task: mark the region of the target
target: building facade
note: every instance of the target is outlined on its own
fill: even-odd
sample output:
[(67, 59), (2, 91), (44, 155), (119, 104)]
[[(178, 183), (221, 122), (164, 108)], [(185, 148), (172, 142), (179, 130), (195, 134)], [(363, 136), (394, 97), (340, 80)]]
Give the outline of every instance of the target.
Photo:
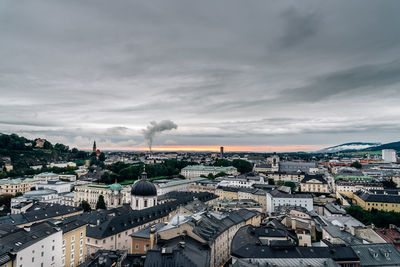
[(320, 175), (308, 175), (300, 181), (300, 188), (301, 192), (323, 193), (329, 193), (329, 190), (327, 181)]
[(86, 228), (87, 224), (85, 222), (73, 219), (73, 220), (62, 222), (60, 222), (57, 226), (61, 228), (62, 232), (62, 253), (61, 260), (62, 266), (70, 267), (74, 267), (80, 264), (85, 261), (86, 257)]
[(266, 210), (269, 214), (270, 213), (274, 212), (276, 207), (281, 206), (298, 206), (306, 208), (309, 211), (313, 210), (313, 199), (311, 195), (307, 194), (288, 194), (281, 192), (278, 190), (274, 190), (272, 191), (267, 193), (266, 196)]
[(193, 178), (198, 177), (202, 175), (206, 176), (210, 174), (215, 175), (219, 173), (226, 173), (226, 174), (235, 176), (239, 174), (236, 168), (232, 166), (225, 167), (211, 166), (197, 165), (193, 165), (191, 166), (187, 166), (182, 169), (180, 174), (184, 176), (186, 178)]
[(123, 203), (122, 185), (115, 183), (110, 185), (100, 184), (91, 184), (79, 185), (75, 186), (74, 190), (75, 194), (75, 203), (79, 205), (83, 200), (87, 201), (90, 205), (92, 209), (95, 209), (99, 196), (103, 195), (105, 203), (107, 208), (113, 208), (121, 206)]
[(0, 182), (0, 193), (1, 195), (6, 194), (14, 195), (15, 196), (17, 192), (24, 194), (32, 190), (30, 189), (35, 186), (35, 181), (32, 179), (28, 178), (24, 179), (18, 178), (13, 179), (7, 178), (9, 179), (1, 179)]

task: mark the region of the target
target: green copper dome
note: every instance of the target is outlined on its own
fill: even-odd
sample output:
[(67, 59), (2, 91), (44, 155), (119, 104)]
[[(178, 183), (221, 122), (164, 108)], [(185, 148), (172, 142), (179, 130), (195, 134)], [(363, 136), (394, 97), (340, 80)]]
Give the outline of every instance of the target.
[(114, 184), (109, 185), (109, 188), (114, 191), (118, 191), (122, 190), (122, 186), (118, 183), (114, 183)]

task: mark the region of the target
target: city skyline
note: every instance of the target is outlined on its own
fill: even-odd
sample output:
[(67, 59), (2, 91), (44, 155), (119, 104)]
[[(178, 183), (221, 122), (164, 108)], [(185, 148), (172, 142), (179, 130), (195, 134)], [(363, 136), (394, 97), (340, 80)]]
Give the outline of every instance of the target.
[(154, 150), (200, 150), (225, 146), (227, 150), (264, 152), (311, 151), (347, 142), (399, 142), (400, 118), (399, 94), (400, 72), (400, 36), (398, 27), (400, 2), (396, 1), (330, 1), (275, 1), (255, 2), (229, 1), (188, 3), (182, 0), (141, 2), (100, 1), (95, 6), (77, 1), (56, 2), (40, 1), (5, 1), (0, 4), (0, 33), (3, 37), (0, 46), (0, 92), (2, 96), (0, 132), (17, 134), (30, 138), (45, 138), (52, 142), (85, 149), (90, 147), (95, 138), (102, 149), (147, 150), (143, 132), (151, 121), (171, 120), (178, 127), (154, 136)]

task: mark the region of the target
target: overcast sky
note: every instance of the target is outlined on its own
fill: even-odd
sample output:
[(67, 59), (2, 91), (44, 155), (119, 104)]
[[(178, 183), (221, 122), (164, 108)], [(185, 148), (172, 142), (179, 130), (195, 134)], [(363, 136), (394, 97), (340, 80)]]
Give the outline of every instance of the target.
[(351, 1), (345, 0), (320, 1), (205, 0), (199, 1), (178, 0), (118, 1), (103, 0), (33, 1), (0, 0), (0, 132), (20, 134), (31, 138), (40, 137), (82, 148), (89, 148), (95, 138), (100, 148), (117, 148), (136, 149), (145, 146), (142, 130), (152, 121), (171, 120), (178, 125), (177, 129), (165, 132), (154, 139), (154, 146), (250, 146), (259, 151), (276, 150), (281, 146), (288, 150), (303, 150), (353, 141), (387, 142), (400, 140), (400, 1)]

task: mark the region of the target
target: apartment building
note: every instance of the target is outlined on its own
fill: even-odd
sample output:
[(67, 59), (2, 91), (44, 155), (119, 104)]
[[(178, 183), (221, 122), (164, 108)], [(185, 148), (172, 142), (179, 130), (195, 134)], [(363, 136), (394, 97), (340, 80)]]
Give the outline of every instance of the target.
[(400, 212), (400, 190), (368, 190), (362, 189), (354, 193), (353, 201), (362, 208), (366, 210), (370, 210), (373, 208), (377, 210), (389, 211)]
[(12, 179), (10, 178), (6, 178), (8, 179), (1, 179), (0, 182), (0, 193), (1, 195), (5, 194), (9, 194), (15, 196), (17, 192), (24, 194), (27, 192), (31, 191), (31, 188), (35, 186), (35, 182), (33, 179), (29, 178), (24, 179), (20, 178), (16, 178)]
[(322, 175), (307, 175), (302, 179), (300, 183), (300, 188), (301, 192), (321, 193), (329, 193), (328, 183), (327, 182), (325, 178), (324, 179)]
[(119, 183), (115, 183), (110, 185), (102, 184), (89, 184), (79, 185), (75, 186), (74, 190), (75, 194), (74, 196), (75, 198), (74, 202), (79, 205), (83, 200), (87, 201), (90, 205), (92, 209), (95, 209), (99, 196), (103, 195), (105, 203), (107, 208), (113, 208), (121, 206), (123, 203), (123, 196), (122, 187)]
[(75, 267), (85, 261), (86, 255), (86, 229), (87, 223), (82, 221), (77, 218), (66, 219), (54, 222), (62, 231), (62, 243), (61, 266), (71, 267)]
[(60, 254), (62, 253), (61, 245), (62, 243), (62, 231), (53, 224), (49, 222), (42, 222), (23, 228), (19, 228), (4, 224), (0, 224), (1, 233), (0, 236), (0, 247), (2, 247), (2, 252), (6, 251), (14, 256), (11, 265), (9, 260), (7, 264), (17, 267), (36, 266), (40, 267), (53, 266), (62, 266)]
[(206, 176), (210, 174), (215, 175), (219, 173), (226, 173), (226, 174), (235, 176), (239, 174), (236, 168), (232, 166), (224, 167), (214, 166), (194, 165), (190, 165), (192, 166), (187, 166), (182, 169), (180, 174), (184, 176), (186, 178), (193, 178), (198, 177), (202, 175)]
[(298, 206), (306, 208), (309, 211), (313, 210), (313, 199), (311, 195), (309, 194), (289, 194), (282, 192), (278, 190), (274, 190), (272, 191), (267, 193), (266, 200), (266, 208), (267, 206), (266, 212), (271, 213), (275, 211), (276, 207), (281, 206)]

